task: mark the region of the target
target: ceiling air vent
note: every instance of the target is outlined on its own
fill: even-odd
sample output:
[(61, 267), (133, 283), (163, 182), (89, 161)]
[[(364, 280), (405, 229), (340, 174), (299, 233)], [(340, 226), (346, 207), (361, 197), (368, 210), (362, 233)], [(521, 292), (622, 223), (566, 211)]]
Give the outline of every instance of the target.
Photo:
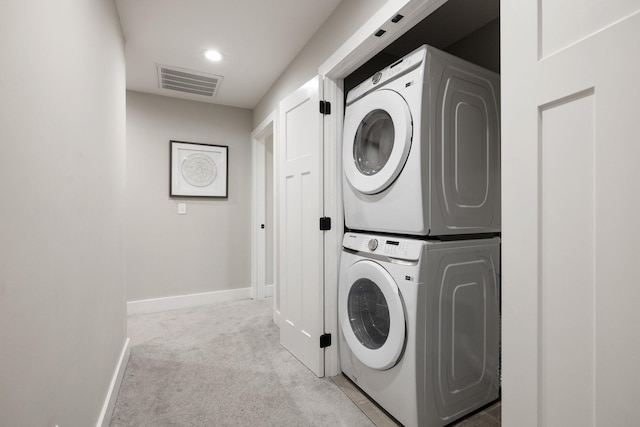
[(224, 77), (218, 75), (196, 72), (157, 64), (159, 87), (165, 89), (210, 97), (214, 97), (221, 82)]

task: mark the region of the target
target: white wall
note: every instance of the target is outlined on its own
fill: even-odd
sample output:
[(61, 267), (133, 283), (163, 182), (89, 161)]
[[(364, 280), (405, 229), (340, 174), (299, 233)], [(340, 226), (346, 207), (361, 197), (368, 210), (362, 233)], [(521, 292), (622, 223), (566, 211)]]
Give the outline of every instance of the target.
[(321, 27), (269, 90), (254, 109), (253, 118), (254, 127), (258, 126), (277, 106), (279, 102), (309, 80), (318, 74), (318, 68), (351, 36), (386, 3), (386, 0), (343, 0)]
[[(127, 297), (129, 301), (251, 287), (250, 256), (251, 170), (251, 110), (242, 109), (127, 91), (127, 144), (126, 213)], [(169, 198), (169, 168), (170, 140), (227, 145), (229, 149), (228, 199), (197, 198)], [(177, 215), (178, 202), (187, 203), (187, 215)]]
[(3, 64), (0, 88), (0, 426), (95, 426), (126, 339), (126, 318), (124, 272), (124, 206), (125, 82), (124, 44), (115, 7), (111, 0), (3, 0), (0, 4), (0, 50)]

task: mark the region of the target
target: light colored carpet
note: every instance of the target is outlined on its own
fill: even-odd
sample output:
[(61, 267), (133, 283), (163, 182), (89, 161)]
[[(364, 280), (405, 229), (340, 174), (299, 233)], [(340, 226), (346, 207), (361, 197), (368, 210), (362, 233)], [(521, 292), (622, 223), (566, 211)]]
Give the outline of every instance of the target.
[(129, 316), (129, 336), (131, 340), (131, 356), (124, 376), (111, 421), (111, 426), (306, 426), (370, 426), (374, 425), (342, 391), (330, 379), (318, 378), (289, 353), (279, 345), (279, 330), (272, 320), (272, 301), (243, 300), (234, 302), (158, 313)]

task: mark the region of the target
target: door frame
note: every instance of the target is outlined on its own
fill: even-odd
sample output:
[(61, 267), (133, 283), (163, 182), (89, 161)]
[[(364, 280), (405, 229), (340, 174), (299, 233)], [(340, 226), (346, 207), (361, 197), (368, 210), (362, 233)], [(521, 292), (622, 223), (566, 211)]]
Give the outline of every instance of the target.
[[(446, 0), (389, 0), (381, 8), (320, 66), (318, 72), (323, 79), (324, 99), (332, 104), (332, 113), (324, 118), (324, 186), (325, 190), (324, 199), (325, 216), (333, 218), (332, 229), (326, 232), (324, 249), (325, 295), (324, 323), (325, 331), (337, 339), (339, 330), (338, 315), (338, 279), (342, 240), (344, 233), (344, 221), (342, 197), (342, 133), (344, 113), (344, 79), (350, 74), (446, 2)], [(325, 349), (325, 376), (334, 376), (340, 374), (338, 346), (334, 344)], [(405, 17), (399, 21), (392, 24), (391, 19), (400, 14)], [(376, 37), (375, 33), (382, 28), (386, 31), (383, 37)]]
[[(266, 255), (267, 249), (266, 230), (261, 228), (259, 224), (266, 224), (266, 184), (264, 180), (266, 172), (266, 141), (270, 136), (273, 141), (273, 151), (276, 152), (276, 111), (272, 111), (251, 133), (252, 155), (252, 208), (251, 231), (251, 266), (252, 298), (260, 300), (274, 295), (274, 308), (277, 307), (275, 303), (277, 291), (277, 255), (276, 251), (277, 227), (276, 215), (277, 211), (277, 204), (273, 202), (273, 245), (271, 249), (273, 254), (273, 284), (266, 284)], [(276, 200), (277, 188), (275, 184), (276, 156), (273, 155), (272, 176), (273, 199)], [(276, 314), (274, 309), (274, 321), (278, 323)]]

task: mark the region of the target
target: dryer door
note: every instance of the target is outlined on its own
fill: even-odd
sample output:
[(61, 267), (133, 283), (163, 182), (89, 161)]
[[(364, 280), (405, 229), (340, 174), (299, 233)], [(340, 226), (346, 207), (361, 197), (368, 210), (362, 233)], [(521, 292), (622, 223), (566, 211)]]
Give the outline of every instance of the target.
[(385, 370), (394, 366), (400, 359), (405, 342), (406, 325), (404, 309), (397, 285), (391, 275), (378, 263), (368, 260), (363, 260), (355, 263), (347, 270), (345, 283), (341, 283), (339, 294), (339, 316), (341, 328), (347, 344), (354, 355), (365, 365), (378, 370)]
[(403, 168), (408, 156), (411, 145), (412, 133), (412, 120), (409, 108), (404, 98), (398, 93), (392, 90), (381, 89), (364, 97), (346, 108), (343, 139), (343, 162), (345, 175), (349, 183), (359, 192), (367, 194), (376, 194), (386, 189), (397, 177)]

